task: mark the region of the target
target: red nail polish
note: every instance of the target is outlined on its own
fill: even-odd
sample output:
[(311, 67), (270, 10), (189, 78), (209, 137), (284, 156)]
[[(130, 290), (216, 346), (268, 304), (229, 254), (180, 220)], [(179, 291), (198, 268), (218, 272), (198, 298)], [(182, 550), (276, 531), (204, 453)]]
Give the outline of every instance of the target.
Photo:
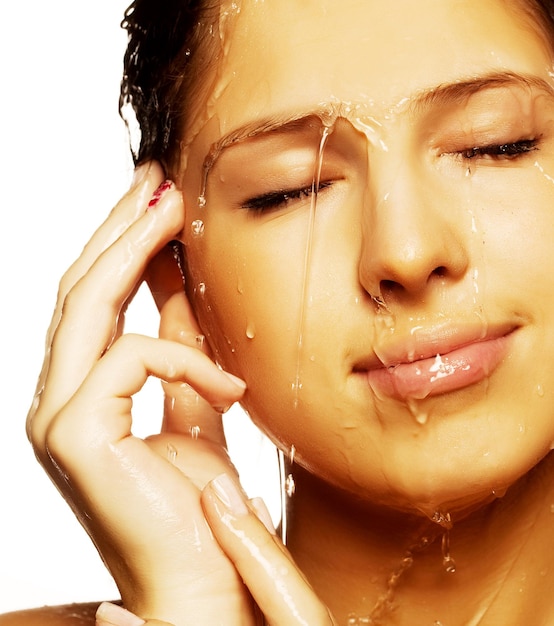
[(149, 201), (147, 209), (151, 209), (156, 206), (159, 202), (164, 193), (168, 190), (173, 187), (173, 183), (169, 180), (165, 180), (156, 190), (153, 194), (150, 201)]

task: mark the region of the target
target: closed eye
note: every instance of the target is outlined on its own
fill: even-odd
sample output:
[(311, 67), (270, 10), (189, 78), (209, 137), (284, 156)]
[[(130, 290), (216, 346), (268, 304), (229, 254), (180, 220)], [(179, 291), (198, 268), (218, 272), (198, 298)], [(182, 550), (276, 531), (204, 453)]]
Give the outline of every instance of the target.
[(318, 194), (323, 190), (328, 188), (333, 184), (331, 180), (318, 183), (317, 190), (314, 184), (304, 187), (293, 189), (279, 190), (273, 191), (256, 196), (247, 200), (241, 204), (241, 208), (260, 213), (285, 208), (298, 201), (311, 197), (314, 193)]
[(525, 139), (520, 141), (501, 144), (494, 144), (483, 146), (476, 146), (456, 153), (468, 160), (482, 158), (488, 158), (494, 160), (511, 160), (535, 150), (537, 150), (538, 139)]

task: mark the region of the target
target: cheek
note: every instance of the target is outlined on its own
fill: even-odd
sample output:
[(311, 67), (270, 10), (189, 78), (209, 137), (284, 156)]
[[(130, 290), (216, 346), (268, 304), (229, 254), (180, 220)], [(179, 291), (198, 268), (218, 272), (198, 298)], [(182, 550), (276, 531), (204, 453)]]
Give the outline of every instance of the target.
[(347, 309), (358, 300), (357, 261), (360, 244), (360, 228), (354, 228), (344, 212), (336, 217), (323, 211), (316, 218), (311, 238), (309, 211), (295, 211), (262, 221), (256, 217), (210, 212), (209, 207), (204, 216), (204, 231), (202, 237), (187, 236), (186, 250), (190, 284), (204, 286), (202, 290), (189, 288), (194, 307), (218, 361), (226, 368), (245, 379), (249, 388), (244, 401), (248, 412), (273, 439), (286, 446), (298, 440), (302, 433), (294, 433), (300, 411), (305, 412), (307, 404), (329, 405), (325, 398), (332, 399), (337, 388), (343, 384)]
[(219, 361), (251, 383), (264, 369), (264, 361), (284, 363), (289, 371), (295, 358), (298, 339), (303, 283), (303, 263), (306, 243), (302, 226), (266, 223), (261, 227), (254, 223), (255, 219), (212, 214), (207, 210), (202, 237), (189, 237), (186, 243), (186, 251), (190, 280), (197, 287), (192, 289), (192, 300), (200, 321), (208, 336)]

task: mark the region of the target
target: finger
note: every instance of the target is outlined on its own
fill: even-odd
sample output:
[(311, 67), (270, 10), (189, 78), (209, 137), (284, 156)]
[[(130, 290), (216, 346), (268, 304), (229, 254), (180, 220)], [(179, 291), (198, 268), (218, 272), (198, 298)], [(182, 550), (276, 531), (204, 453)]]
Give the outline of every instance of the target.
[[(56, 419), (65, 422), (65, 436), (69, 447), (75, 436), (79, 440), (96, 440), (92, 436), (88, 438), (87, 431), (94, 433), (96, 438), (104, 436), (109, 444), (116, 443), (131, 434), (131, 398), (142, 388), (148, 377), (152, 375), (164, 380), (185, 382), (214, 406), (234, 402), (242, 396), (244, 388), (236, 378), (220, 369), (205, 355), (196, 349), (173, 342), (139, 335), (128, 334), (121, 337), (94, 367), (78, 391)], [(68, 423), (73, 423), (73, 428), (68, 427)]]
[[(209, 532), (199, 507), (197, 515), (183, 503), (198, 502), (199, 492), (167, 455), (161, 456), (142, 440), (132, 436), (131, 396), (140, 389), (150, 374), (170, 380), (178, 378), (186, 380), (215, 403), (239, 397), (243, 391), (205, 355), (194, 349), (167, 341), (125, 334), (94, 368), (80, 389), (51, 423), (45, 436), (45, 453), (52, 462), (52, 476), (71, 502), (76, 513), (98, 542), (107, 537), (103, 553), (106, 557), (121, 541), (128, 549), (136, 544), (136, 555), (143, 554), (144, 537), (156, 536), (156, 524), (172, 524), (173, 532), (186, 538), (185, 525), (191, 536), (202, 535), (204, 543), (209, 542)], [(122, 538), (118, 532), (119, 527), (128, 529)], [(173, 562), (178, 563), (181, 556), (173, 555)], [(152, 564), (144, 576), (152, 575)], [(182, 516), (183, 508), (186, 512), (186, 520)], [(116, 549), (114, 559), (118, 559)]]
[(332, 626), (334, 622), (327, 609), (320, 601), (279, 540), (253, 512), (235, 482), (227, 474), (223, 474), (207, 485), (202, 494), (202, 503), (206, 517), (222, 549), (234, 564), (264, 615), (270, 626)]
[(103, 251), (113, 244), (129, 227), (133, 223), (144, 214), (154, 191), (164, 179), (163, 170), (157, 162), (151, 161), (140, 166), (136, 169), (134, 178), (130, 189), (116, 205), (102, 225), (96, 230), (78, 258), (65, 273), (60, 282), (57, 304), (47, 339), (47, 345), (50, 345), (53, 334), (61, 316), (66, 295), (73, 287), (86, 273)]
[[(60, 282), (56, 306), (46, 336), (46, 343), (47, 349), (39, 377), (34, 400), (30, 410), (30, 419), (37, 409), (50, 365), (51, 353), (50, 348), (52, 340), (61, 318), (66, 296), (75, 283), (86, 273), (100, 253), (110, 246), (146, 209), (149, 199), (164, 177), (162, 168), (156, 161), (149, 161), (136, 168), (130, 190), (123, 197), (112, 210), (105, 222), (98, 228), (84, 248), (80, 256), (65, 273)], [(28, 427), (31, 427), (29, 418)]]
[[(208, 355), (210, 353), (184, 289), (182, 270), (179, 266), (173, 250), (166, 246), (156, 256), (149, 265), (145, 277), (160, 313), (160, 337), (181, 343), (201, 350)], [(225, 439), (221, 418), (206, 401), (195, 392), (190, 386), (176, 383), (164, 383), (165, 402), (162, 431), (189, 434), (195, 438), (205, 438), (224, 447)]]
[(154, 211), (148, 211), (130, 227), (118, 240), (102, 253), (89, 270), (77, 283), (66, 297), (62, 318), (52, 342), (50, 361), (44, 391), (40, 403), (40, 409), (33, 418), (32, 431), (44, 430), (50, 417), (58, 411), (76, 391), (94, 364), (109, 347), (116, 335), (118, 318), (127, 299), (140, 280), (148, 260), (182, 227), (183, 210), (181, 193), (175, 190), (169, 190)]
[(154, 160), (141, 165), (136, 168), (130, 190), (123, 197), (112, 210), (106, 220), (97, 230), (84, 248), (80, 256), (65, 273), (60, 282), (55, 309), (46, 336), (46, 353), (38, 380), (34, 400), (29, 412), (28, 427), (30, 429), (30, 421), (36, 410), (40, 400), (50, 364), (51, 354), (50, 348), (54, 334), (60, 322), (67, 293), (86, 272), (100, 253), (112, 244), (128, 227), (135, 220), (144, 213), (152, 193), (164, 178), (161, 166)]
[(154, 192), (163, 181), (165, 177), (162, 167), (155, 161), (149, 161), (137, 167), (130, 189), (120, 200), (111, 211), (106, 219), (98, 228), (84, 247), (82, 252), (76, 261), (72, 264), (63, 277), (60, 292), (62, 299), (73, 286), (88, 270), (101, 253), (117, 240), (129, 227), (136, 220), (143, 215)]
[(172, 626), (172, 624), (158, 620), (150, 619), (146, 621), (120, 606), (109, 602), (104, 602), (97, 608), (95, 626)]

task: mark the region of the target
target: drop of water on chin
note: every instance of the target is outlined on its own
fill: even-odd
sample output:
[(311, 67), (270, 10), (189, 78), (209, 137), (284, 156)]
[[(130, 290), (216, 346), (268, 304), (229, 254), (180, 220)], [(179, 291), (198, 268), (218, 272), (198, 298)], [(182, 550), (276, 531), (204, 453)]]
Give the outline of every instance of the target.
[(434, 512), (431, 518), (431, 521), (448, 530), (452, 528), (452, 522), (450, 513), (441, 511), (442, 510), (438, 510)]
[(206, 199), (204, 195), (203, 194), (199, 196), (198, 197), (197, 201), (199, 209), (200, 208), (204, 208), (206, 205)]
[(442, 563), (444, 569), (446, 573), (451, 574), (456, 571), (456, 564), (450, 553), (450, 531), (453, 525), (450, 513), (437, 510), (430, 519), (444, 529), (441, 541)]
[(414, 399), (408, 399), (406, 403), (407, 407), (417, 424), (422, 425), (422, 426), (426, 424), (428, 420), (428, 414), (420, 409), (416, 400)]
[(205, 228), (204, 223), (202, 220), (199, 219), (195, 220), (191, 223), (191, 231), (193, 236), (196, 237), (201, 237), (204, 233)]

